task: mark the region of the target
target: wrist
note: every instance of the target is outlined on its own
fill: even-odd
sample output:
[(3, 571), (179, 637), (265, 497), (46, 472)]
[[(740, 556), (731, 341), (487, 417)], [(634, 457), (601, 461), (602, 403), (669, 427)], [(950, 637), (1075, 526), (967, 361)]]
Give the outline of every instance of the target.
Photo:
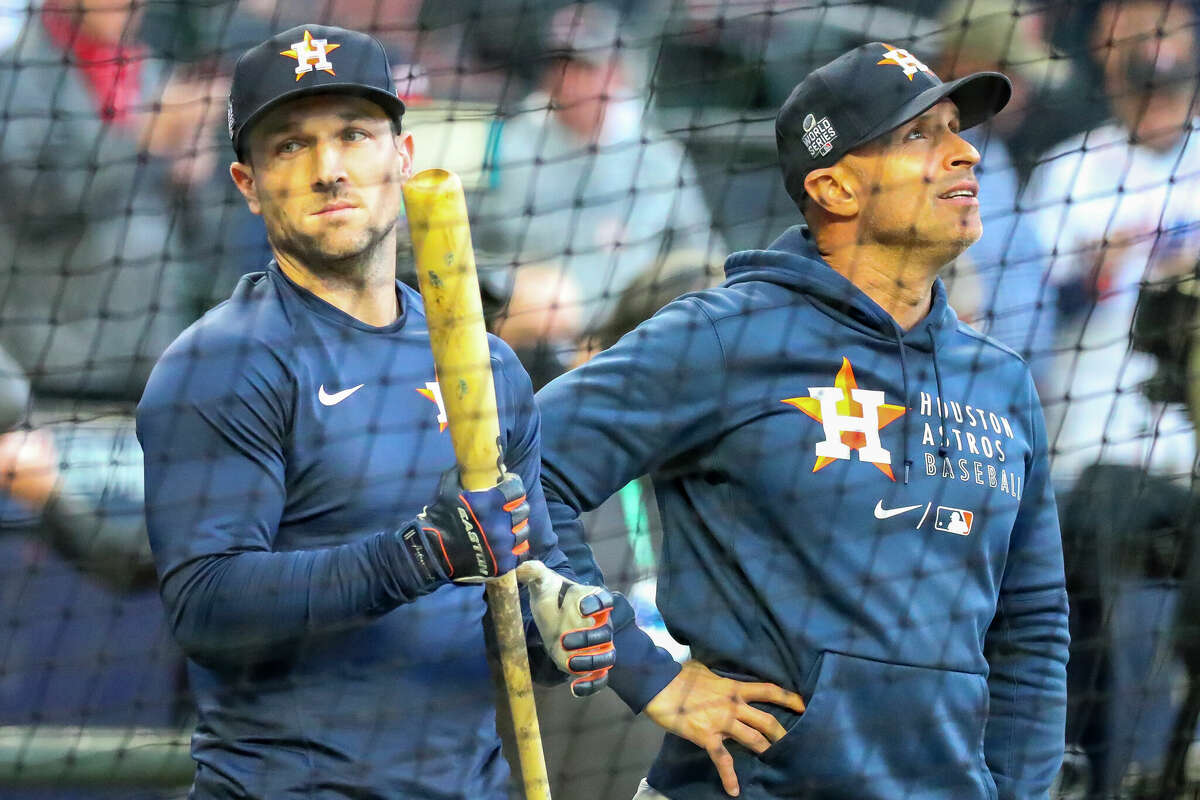
[(682, 667), (666, 651), (655, 645), (648, 635), (632, 624), (615, 631), (614, 642), (616, 653), (616, 663), (609, 673), (609, 686), (634, 713), (641, 713), (647, 704), (661, 692), (679, 673)]
[(430, 591), (450, 581), (446, 565), (436, 542), (432, 542), (417, 520), (413, 520), (393, 533), (394, 538), (401, 545), (400, 549), (406, 568), (416, 584), (426, 591)]

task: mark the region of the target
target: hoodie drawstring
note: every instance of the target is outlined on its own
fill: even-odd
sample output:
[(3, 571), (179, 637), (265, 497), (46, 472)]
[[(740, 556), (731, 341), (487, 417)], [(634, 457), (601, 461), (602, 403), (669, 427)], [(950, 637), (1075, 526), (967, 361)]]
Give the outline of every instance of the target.
[[(948, 426), (945, 407), (942, 401), (943, 391), (937, 355), (936, 341), (933, 330), (928, 329), (935, 380), (938, 395), (936, 400), (941, 426), (938, 447), (939, 458), (945, 459), (948, 454), (946, 433)], [(902, 425), (904, 478), (905, 485), (909, 483), (912, 460), (910, 453), (910, 414), (904, 413)], [(896, 339), (899, 351), (903, 385), (903, 398), (906, 407), (909, 401), (909, 375), (906, 354), (907, 349), (904, 343), (902, 334), (897, 330)]]
[(928, 333), (931, 346), (931, 353), (938, 396), (937, 401), (941, 426), (938, 449), (939, 457), (944, 460), (948, 454), (946, 447), (948, 426), (944, 402), (940, 399), (944, 396), (938, 363), (936, 343), (932, 329), (928, 329)]
[[(937, 355), (936, 340), (932, 329), (928, 329), (935, 380), (938, 395), (936, 399), (941, 427), (938, 446), (939, 458), (944, 459), (948, 456), (946, 432), (949, 427), (945, 407), (942, 401), (943, 391)], [(903, 417), (903, 447), (904, 483), (908, 485), (912, 463), (910, 453), (910, 415), (906, 412)], [(906, 347), (901, 334), (897, 331), (897, 340), (902, 374), (904, 402), (907, 407), (909, 399), (909, 375), (906, 354)]]
[[(902, 425), (904, 483), (908, 485), (912, 461), (909, 451), (910, 441), (910, 414), (906, 412), (903, 416)], [(908, 406), (909, 386), (909, 377), (906, 358), (906, 349), (901, 335), (897, 330), (897, 342), (899, 351), (903, 385), (903, 396), (904, 406)]]

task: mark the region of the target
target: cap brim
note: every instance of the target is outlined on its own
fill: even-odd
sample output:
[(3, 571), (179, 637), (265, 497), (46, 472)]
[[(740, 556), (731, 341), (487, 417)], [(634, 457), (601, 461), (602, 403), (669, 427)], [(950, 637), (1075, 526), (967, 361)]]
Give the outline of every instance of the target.
[(353, 95), (367, 99), (382, 107), (395, 122), (399, 123), (405, 111), (405, 105), (399, 97), (385, 90), (354, 83), (340, 83), (333, 82), (299, 88), (273, 98), (258, 108), (246, 118), (233, 134), (232, 143), (235, 151), (240, 157), (243, 135), (269, 111), (287, 102), (304, 97), (326, 94)]
[(886, 120), (851, 146), (856, 147), (873, 140), (923, 113), (947, 97), (954, 102), (959, 112), (960, 130), (966, 130), (987, 121), (1005, 107), (1011, 97), (1012, 88), (1009, 79), (1000, 72), (979, 72), (933, 87), (912, 98)]

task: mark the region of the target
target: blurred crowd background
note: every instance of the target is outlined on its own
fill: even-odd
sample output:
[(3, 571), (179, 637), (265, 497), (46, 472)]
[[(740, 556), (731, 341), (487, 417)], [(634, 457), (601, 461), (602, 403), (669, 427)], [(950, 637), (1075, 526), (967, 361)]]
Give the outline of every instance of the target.
[[(607, 346), (677, 295), (721, 282), (723, 258), (732, 250), (763, 247), (800, 218), (779, 180), (773, 126), (775, 111), (806, 72), (861, 42), (879, 40), (911, 50), (944, 78), (996, 68), (1013, 79), (1014, 101), (993, 122), (967, 135), (979, 150), (985, 236), (946, 272), (958, 316), (1021, 353), (1034, 369), (1049, 423), (1073, 610), (1068, 751), (1057, 797), (1200, 797), (1200, 752), (1188, 759), (1200, 714), (1200, 522), (1193, 483), (1199, 394), (1195, 280), (1200, 240), (1200, 146), (1192, 141), (1199, 69), (1195, 0), (889, 0), (630, 0), (586, 4), (533, 0), (0, 0), (0, 318), (0, 796), (26, 798), (180, 797), (191, 711), (179, 655), (163, 622), (141, 518), (141, 462), (131, 414), (153, 362), (172, 338), (271, 257), (259, 220), (248, 213), (225, 172), (233, 156), (224, 126), (228, 76), (239, 53), (277, 31), (306, 22), (369, 30), (387, 46), (416, 144), (416, 166), (453, 168), (466, 183), (489, 323), (515, 349), (539, 386)], [(574, 703), (561, 691), (542, 697), (543, 730), (556, 796), (603, 800), (630, 797), (657, 747), (658, 733), (609, 696)], [(672, 640), (654, 608), (658, 521), (648, 487), (635, 483), (591, 516), (589, 534), (611, 584), (633, 598), (641, 624), (681, 659), (688, 649)], [(136, 758), (142, 746), (166, 759), (147, 765)], [(117, 755), (88, 763), (92, 748)]]

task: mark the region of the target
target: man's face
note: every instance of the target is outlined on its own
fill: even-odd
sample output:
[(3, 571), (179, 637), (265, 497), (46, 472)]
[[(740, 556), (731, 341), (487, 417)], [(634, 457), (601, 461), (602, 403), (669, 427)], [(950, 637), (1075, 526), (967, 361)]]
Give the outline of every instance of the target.
[(1196, 58), (1195, 19), (1186, 1), (1137, 0), (1129, 3), (1105, 3), (1098, 12), (1093, 33), (1093, 44), (1104, 71), (1106, 88), (1118, 117), (1142, 140), (1153, 140), (1166, 134), (1176, 140), (1191, 115), (1192, 97), (1195, 88)]
[(603, 124), (607, 108), (611, 101), (621, 95), (625, 88), (621, 68), (618, 62), (594, 63), (577, 59), (562, 59), (552, 68), (550, 78), (551, 92), (563, 121), (571, 128), (579, 132), (598, 130)]
[(885, 135), (844, 156), (843, 161), (849, 170), (859, 201), (860, 235), (864, 244), (871, 242), (911, 247), (915, 250), (947, 249), (947, 262), (982, 236), (982, 226), (979, 213), (978, 186), (972, 170), (981, 158), (974, 147), (959, 136), (959, 113), (952, 101), (944, 101)]
[(145, 5), (145, 0), (47, 0), (43, 5), (49, 10), (57, 10), (70, 13), (73, 20), (77, 20), (83, 31), (90, 37), (109, 44), (116, 45), (123, 41), (134, 41), (135, 27), (139, 24)]
[(236, 164), (230, 169), (252, 212), (262, 214), (271, 245), (313, 271), (337, 270), (339, 263), (349, 265), (381, 242), (394, 229), (401, 209), (401, 187), (412, 171), (412, 142), (410, 134), (395, 135), (390, 118), (382, 108), (366, 99), (345, 95), (318, 95), (286, 103), (268, 113), (254, 125), (249, 138), (250, 165)]

